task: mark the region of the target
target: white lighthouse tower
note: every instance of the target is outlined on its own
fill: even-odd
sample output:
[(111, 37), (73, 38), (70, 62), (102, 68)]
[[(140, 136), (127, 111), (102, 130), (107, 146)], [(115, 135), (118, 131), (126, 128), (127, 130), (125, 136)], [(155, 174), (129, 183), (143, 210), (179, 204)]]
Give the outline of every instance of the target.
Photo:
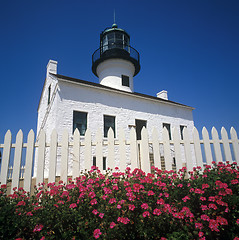
[(137, 50), (130, 46), (130, 36), (125, 30), (121, 29), (114, 23), (111, 28), (108, 28), (103, 31), (100, 36), (100, 47), (93, 53), (92, 58), (92, 71), (99, 79), (100, 84), (113, 88), (130, 92), (133, 92), (133, 78), (140, 70), (140, 58), (139, 54)]

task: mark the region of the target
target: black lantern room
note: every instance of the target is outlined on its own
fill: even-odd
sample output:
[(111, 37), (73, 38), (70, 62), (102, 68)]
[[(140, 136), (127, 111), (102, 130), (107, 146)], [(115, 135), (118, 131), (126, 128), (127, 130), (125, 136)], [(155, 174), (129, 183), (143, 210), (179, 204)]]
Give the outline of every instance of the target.
[(122, 59), (130, 61), (134, 65), (135, 69), (134, 76), (140, 71), (140, 58), (139, 54), (137, 50), (130, 46), (130, 37), (128, 33), (124, 30), (119, 28), (116, 24), (113, 24), (111, 28), (108, 28), (103, 31), (100, 36), (100, 48), (95, 51), (92, 56), (92, 70), (94, 74), (98, 77), (97, 74), (97, 68), (100, 63), (106, 60), (116, 58)]

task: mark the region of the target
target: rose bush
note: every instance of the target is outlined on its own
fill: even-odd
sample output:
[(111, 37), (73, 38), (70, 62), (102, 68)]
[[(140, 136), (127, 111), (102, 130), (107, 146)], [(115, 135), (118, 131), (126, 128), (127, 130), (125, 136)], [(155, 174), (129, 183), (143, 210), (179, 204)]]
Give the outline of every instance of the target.
[(212, 166), (206, 166), (203, 171), (198, 167), (188, 174), (186, 168), (181, 169), (178, 173), (171, 171), (163, 171), (153, 167), (152, 174), (146, 174), (139, 169), (131, 171), (128, 167), (125, 172), (113, 171), (108, 170), (104, 175), (95, 167), (79, 177), (74, 181), (69, 180), (69, 184), (57, 183), (42, 184), (35, 188), (35, 193), (31, 196), (22, 189), (15, 189), (14, 194), (6, 195), (6, 185), (2, 185), (0, 191), (0, 239), (112, 239), (116, 240), (121, 239), (185, 239), (239, 239), (239, 172), (236, 164), (220, 163), (216, 165), (213, 161)]

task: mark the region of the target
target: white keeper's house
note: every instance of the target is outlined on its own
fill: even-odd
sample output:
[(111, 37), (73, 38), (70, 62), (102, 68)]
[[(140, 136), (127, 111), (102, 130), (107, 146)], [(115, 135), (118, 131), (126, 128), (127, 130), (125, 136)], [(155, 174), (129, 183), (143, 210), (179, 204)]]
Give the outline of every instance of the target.
[[(140, 72), (140, 54), (130, 44), (130, 35), (124, 30), (113, 24), (112, 27), (105, 30), (100, 34), (100, 47), (92, 54), (92, 71), (99, 79), (99, 83), (92, 82), (61, 75), (57, 74), (57, 61), (50, 60), (47, 66), (46, 80), (43, 88), (38, 108), (37, 137), (42, 129), (46, 132), (46, 138), (49, 140), (52, 130), (56, 129), (60, 136), (63, 129), (67, 129), (71, 137), (76, 127), (83, 139), (86, 129), (90, 129), (93, 137), (99, 128), (102, 130), (102, 134), (105, 138), (110, 127), (113, 129), (115, 138), (117, 139), (119, 129), (123, 128), (127, 138), (131, 128), (136, 128), (137, 139), (141, 138), (141, 130), (145, 125), (150, 136), (154, 127), (162, 134), (163, 127), (167, 127), (170, 136), (172, 129), (176, 127), (182, 134), (183, 127), (187, 127), (190, 133), (194, 125), (192, 112), (193, 108), (189, 106), (169, 100), (167, 95), (167, 91), (163, 90), (152, 96), (141, 93), (134, 92), (134, 77)], [(154, 86), (155, 89), (161, 86)]]

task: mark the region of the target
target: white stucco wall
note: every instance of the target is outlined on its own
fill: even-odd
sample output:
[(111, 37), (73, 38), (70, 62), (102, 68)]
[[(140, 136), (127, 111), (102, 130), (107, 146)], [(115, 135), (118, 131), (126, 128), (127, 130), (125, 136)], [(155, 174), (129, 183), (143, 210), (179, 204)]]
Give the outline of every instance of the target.
[[(46, 77), (44, 85), (39, 103), (38, 110), (37, 133), (37, 138), (41, 129), (48, 130), (49, 128), (52, 129), (56, 127), (57, 104), (57, 102), (55, 99), (57, 91), (57, 83), (58, 83), (57, 79), (51, 76), (50, 73), (52, 73), (56, 74), (57, 72), (57, 62), (52, 60), (51, 59), (48, 63), (47, 68)], [(49, 86), (51, 87), (50, 96), (50, 102), (48, 105), (48, 92)]]
[(190, 131), (194, 126), (192, 113), (192, 109), (183, 107), (178, 105), (177, 106), (149, 99), (144, 99), (140, 97), (127, 95), (102, 89), (97, 89), (94, 87), (88, 87), (61, 81), (59, 83), (59, 98), (56, 128), (60, 130), (67, 128), (70, 134), (72, 134), (73, 124), (73, 111), (82, 111), (88, 113), (87, 126), (91, 131), (94, 136), (98, 128), (101, 128), (103, 133), (103, 115), (111, 115), (116, 117), (116, 132), (121, 127), (125, 130), (127, 138), (129, 135), (130, 125), (135, 125), (135, 119), (146, 120), (149, 133), (151, 135), (153, 127), (156, 127), (161, 135), (163, 127), (162, 123), (171, 123), (171, 128), (175, 127), (179, 128), (180, 125), (186, 125)]
[[(44, 90), (38, 112), (39, 116), (39, 126), (46, 131), (46, 136), (47, 142), (49, 142), (52, 130), (56, 129), (58, 133), (59, 142), (61, 139), (63, 129), (67, 129), (70, 137), (72, 139), (73, 123), (73, 111), (78, 111), (87, 112), (87, 126), (91, 131), (93, 139), (99, 127), (100, 128), (103, 136), (103, 116), (108, 115), (115, 116), (116, 134), (116, 139), (118, 136), (118, 130), (122, 127), (125, 132), (126, 138), (129, 139), (130, 125), (135, 125), (135, 119), (146, 120), (147, 122), (147, 127), (150, 138), (154, 126), (158, 130), (160, 138), (162, 135), (163, 123), (169, 123), (171, 126), (171, 130), (175, 127), (179, 129), (180, 125), (188, 126), (187, 127), (190, 133), (194, 125), (192, 113), (192, 108), (186, 107), (152, 99), (147, 99), (142, 97), (109, 90), (89, 85), (80, 84), (59, 80), (55, 77), (50, 76), (46, 82)], [(53, 84), (52, 93), (53, 95), (51, 103), (47, 106), (47, 84)], [(49, 148), (46, 152), (45, 174), (48, 175), (49, 161)], [(57, 167), (57, 175), (60, 175), (60, 150), (58, 150)], [(84, 166), (84, 159), (81, 159), (81, 166)], [(42, 121), (42, 116), (44, 116), (46, 120)], [(71, 163), (68, 171), (71, 172)], [(35, 171), (36, 173), (37, 164), (35, 166)], [(53, 92), (53, 87), (57, 91)], [(38, 126), (38, 131), (41, 129)]]
[[(99, 76), (99, 80), (100, 84), (114, 88), (130, 92), (133, 92), (134, 87), (133, 84), (133, 77), (135, 70), (135, 69), (134, 65), (130, 62), (126, 60), (120, 59), (111, 59), (101, 62), (97, 68), (97, 75)], [(122, 75), (125, 75), (129, 77), (129, 87), (125, 86), (122, 86)]]

